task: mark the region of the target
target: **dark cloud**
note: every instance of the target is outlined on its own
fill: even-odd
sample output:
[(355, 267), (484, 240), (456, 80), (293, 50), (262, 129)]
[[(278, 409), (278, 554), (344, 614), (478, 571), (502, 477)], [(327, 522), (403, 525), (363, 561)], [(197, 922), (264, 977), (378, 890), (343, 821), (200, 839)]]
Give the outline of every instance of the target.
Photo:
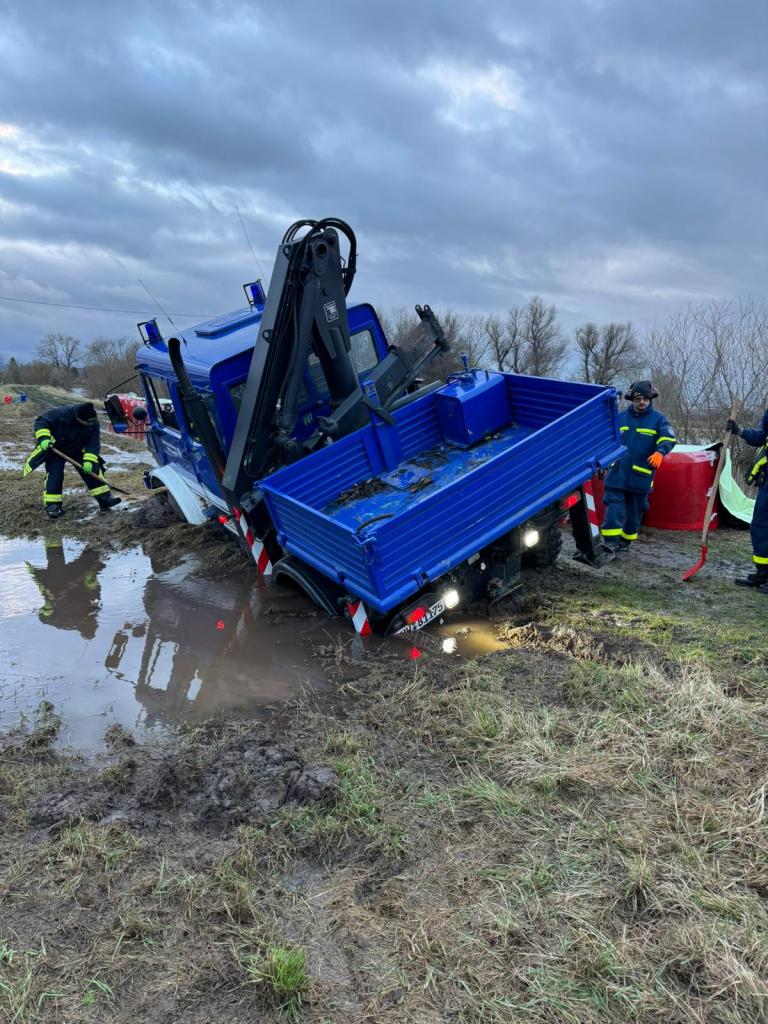
[[(261, 265), (267, 270), (283, 230), (297, 216), (339, 215), (351, 221), (360, 238), (360, 271), (353, 295), (384, 307), (425, 301), (475, 312), (497, 311), (537, 293), (557, 303), (567, 327), (583, 319), (634, 318), (641, 326), (701, 297), (764, 295), (768, 84), (763, 53), (768, 14), (764, 0), (707, 6), (694, 3), (627, 5), (594, 0), (550, 3), (351, 2), (129, 4), (6, 2), (0, 44), (0, 296), (154, 310), (138, 278), (173, 312), (216, 313), (241, 302), (240, 284), (258, 273), (235, 212), (239, 207)], [(136, 318), (0, 301), (0, 352), (27, 355), (40, 335), (57, 330), (82, 336), (133, 333)]]

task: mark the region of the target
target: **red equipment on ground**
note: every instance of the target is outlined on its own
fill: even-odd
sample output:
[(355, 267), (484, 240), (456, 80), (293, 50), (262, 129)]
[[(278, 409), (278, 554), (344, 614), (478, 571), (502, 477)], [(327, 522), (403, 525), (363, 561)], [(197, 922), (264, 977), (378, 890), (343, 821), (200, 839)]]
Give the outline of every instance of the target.
[[(113, 412), (117, 414), (114, 418), (110, 417), (110, 432), (117, 432), (143, 440), (147, 423), (145, 400), (141, 397), (130, 394), (111, 394), (104, 405), (109, 404)], [(135, 411), (140, 409), (144, 415), (134, 416)]]
[[(702, 531), (706, 507), (715, 479), (719, 454), (717, 449), (679, 450), (675, 448), (664, 460), (655, 477), (648, 510), (644, 518), (645, 525), (659, 529), (681, 531)], [(715, 530), (718, 525), (718, 506), (716, 502), (708, 530)]]

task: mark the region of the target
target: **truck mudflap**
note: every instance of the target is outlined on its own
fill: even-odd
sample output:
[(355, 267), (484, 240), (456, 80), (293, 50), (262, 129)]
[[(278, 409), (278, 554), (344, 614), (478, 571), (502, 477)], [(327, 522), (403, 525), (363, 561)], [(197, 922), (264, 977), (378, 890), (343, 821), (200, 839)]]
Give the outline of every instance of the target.
[(272, 562), (266, 548), (260, 539), (256, 537), (251, 529), (243, 512), (238, 507), (233, 507), (232, 514), (245, 544), (259, 572), (264, 576), (271, 576), (273, 569)]
[(612, 557), (602, 544), (596, 507), (591, 480), (586, 480), (567, 501), (569, 502), (568, 509), (572, 531), (577, 550), (573, 557), (578, 561), (596, 568), (603, 566)]
[(366, 609), (363, 601), (358, 599), (350, 598), (346, 603), (347, 613), (357, 633), (362, 636), (369, 636), (372, 632), (372, 626)]

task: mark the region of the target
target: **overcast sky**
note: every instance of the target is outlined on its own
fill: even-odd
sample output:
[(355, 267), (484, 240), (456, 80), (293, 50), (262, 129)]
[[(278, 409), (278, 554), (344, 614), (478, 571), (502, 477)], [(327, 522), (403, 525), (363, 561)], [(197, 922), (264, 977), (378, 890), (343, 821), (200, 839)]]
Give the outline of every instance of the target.
[[(345, 0), (232, 3), (0, 0), (0, 352), (27, 359), (43, 334), (136, 336), (135, 321), (159, 314), (139, 278), (180, 326), (243, 305), (241, 285), (259, 275), (235, 209), (239, 209), (259, 261), (268, 275), (282, 232), (298, 217), (340, 216), (359, 234), (359, 270), (351, 297), (382, 309), (419, 302), (471, 312), (500, 312), (537, 294), (556, 304), (565, 330), (587, 320), (632, 320), (641, 330), (687, 304), (711, 297), (764, 298), (768, 266), (768, 0), (611, 2), (607, 0), (461, 0)], [(66, 304), (136, 311), (115, 313), (62, 308)]]

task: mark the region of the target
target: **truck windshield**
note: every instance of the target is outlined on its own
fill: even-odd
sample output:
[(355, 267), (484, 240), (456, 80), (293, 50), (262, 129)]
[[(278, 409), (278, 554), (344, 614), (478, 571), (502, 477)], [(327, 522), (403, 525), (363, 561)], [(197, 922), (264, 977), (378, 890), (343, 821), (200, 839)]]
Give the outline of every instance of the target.
[[(364, 328), (351, 335), (351, 357), (359, 378), (363, 379), (371, 369), (377, 365), (378, 359), (373, 334), (370, 329)], [(299, 391), (299, 403), (302, 407), (315, 399), (322, 401), (328, 400), (328, 390), (319, 360), (312, 352), (308, 360), (305, 372), (305, 379)], [(228, 387), (236, 415), (239, 411), (246, 381), (241, 381)], [(308, 374), (314, 394), (310, 397), (306, 382)]]

